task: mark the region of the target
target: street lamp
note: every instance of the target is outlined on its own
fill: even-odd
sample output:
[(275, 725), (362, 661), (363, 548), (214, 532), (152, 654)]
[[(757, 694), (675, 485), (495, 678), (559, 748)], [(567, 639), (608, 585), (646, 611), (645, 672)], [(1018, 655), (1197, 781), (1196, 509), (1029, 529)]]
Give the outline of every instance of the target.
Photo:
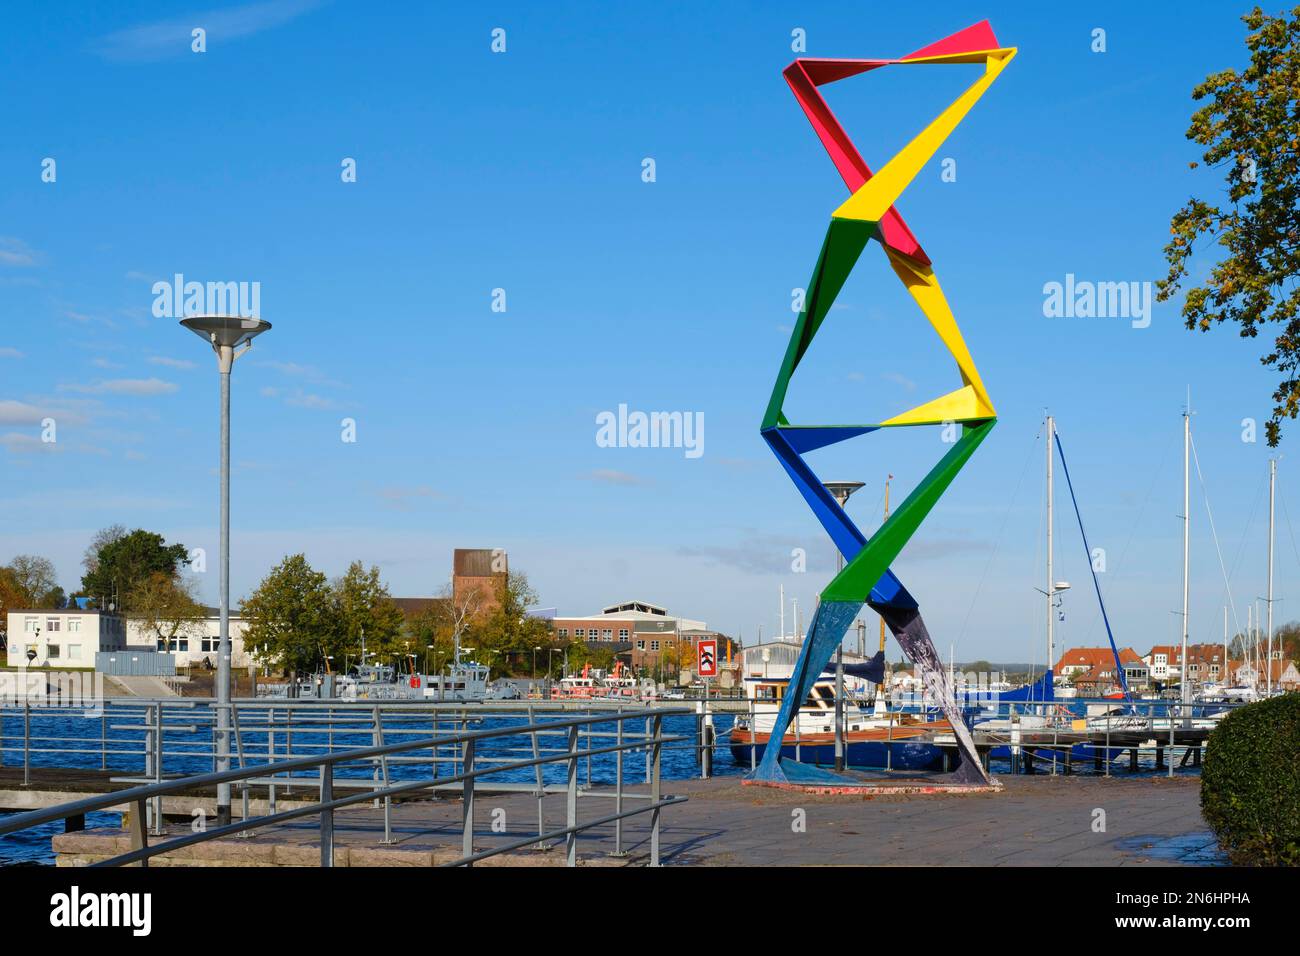
[[(181, 324), (208, 342), (217, 357), (220, 380), (220, 550), (219, 573), (219, 641), (217, 687), (217, 772), (230, 770), (230, 674), (231, 652), (229, 629), (229, 563), (230, 457), (230, 378), (234, 360), (249, 350), (253, 338), (271, 328), (271, 324), (259, 318), (247, 318), (236, 316), (214, 315), (189, 317), (181, 320)], [(231, 789), (229, 783), (219, 783), (217, 789), (217, 826), (229, 825), (231, 818)]]

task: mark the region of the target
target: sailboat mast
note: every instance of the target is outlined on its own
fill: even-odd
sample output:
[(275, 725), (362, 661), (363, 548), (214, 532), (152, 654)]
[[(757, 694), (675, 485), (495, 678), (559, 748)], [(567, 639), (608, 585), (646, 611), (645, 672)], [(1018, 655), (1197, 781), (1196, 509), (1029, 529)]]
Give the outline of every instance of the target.
[[(1053, 560), (1053, 452), (1054, 420), (1053, 416), (1047, 416), (1046, 421), (1046, 609), (1047, 665), (1048, 671), (1053, 671), (1056, 661), (1054, 651), (1054, 614), (1053, 601), (1054, 595)], [(1054, 673), (1051, 682), (1055, 683)]]
[[(879, 624), (879, 651), (883, 653), (886, 647), (886, 624), (882, 615)], [(889, 516), (889, 500), (890, 482), (893, 476), (889, 474), (886, 481), (884, 496), (884, 520), (887, 520)]]
[(1184, 410), (1184, 449), (1183, 516), (1183, 572), (1182, 595), (1182, 638), (1180, 662), (1180, 697), (1183, 704), (1188, 703), (1189, 693), (1187, 650), (1188, 645), (1189, 551), (1190, 513), (1189, 502), (1189, 491), (1190, 407)]
[(780, 587), (780, 595), (779, 599), (780, 607), (780, 640), (785, 640), (785, 617), (784, 594), (783, 583)]
[(1224, 609), (1223, 644), (1223, 657), (1221, 679), (1221, 684), (1225, 687), (1229, 686), (1231, 682), (1227, 676), (1229, 672), (1229, 658), (1228, 619), (1228, 608), (1225, 604)]
[(1273, 654), (1273, 573), (1274, 551), (1274, 511), (1276, 468), (1276, 459), (1270, 459), (1270, 495), (1267, 573), (1268, 577), (1267, 584), (1266, 612), (1267, 616), (1267, 658), (1265, 663), (1266, 673), (1266, 695), (1271, 695), (1271, 674)]

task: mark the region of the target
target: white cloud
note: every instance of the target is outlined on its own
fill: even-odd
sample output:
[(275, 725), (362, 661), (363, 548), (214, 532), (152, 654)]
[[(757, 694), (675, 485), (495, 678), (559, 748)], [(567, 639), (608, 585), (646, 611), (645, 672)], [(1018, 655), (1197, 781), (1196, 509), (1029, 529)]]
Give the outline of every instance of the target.
[(403, 487), (399, 486), (391, 486), (378, 489), (377, 493), (386, 507), (401, 511), (412, 511), (416, 500), (431, 500), (445, 497), (428, 486)]
[(151, 364), (158, 365), (178, 369), (192, 369), (196, 367), (194, 362), (187, 360), (178, 359), (162, 356), (151, 356), (146, 360)]
[(270, 368), (290, 377), (299, 378), (308, 383), (321, 386), (342, 387), (343, 383), (330, 379), (327, 374), (320, 369), (313, 366), (290, 362), (270, 361), (264, 361), (257, 363), (263, 367)]
[(263, 2), (210, 11), (140, 25), (117, 31), (101, 38), (96, 43), (97, 51), (106, 59), (123, 61), (159, 59), (191, 53), (192, 30), (200, 27), (206, 30), (208, 44), (228, 41), (256, 34), (283, 25), (319, 6), (318, 0), (267, 0)]
[(0, 347), (0, 358), (12, 358), (19, 359), (25, 357), (24, 353), (11, 347)]
[(294, 393), (285, 398), (285, 404), (294, 407), (315, 410), (332, 410), (339, 407), (334, 401), (323, 396), (305, 392), (295, 389)]
[(55, 443), (43, 442), (38, 436), (30, 434), (17, 432), (0, 433), (0, 446), (13, 454), (28, 454), (42, 452), (54, 452), (62, 449)]
[(91, 394), (112, 394), (134, 396), (149, 396), (173, 393), (179, 389), (178, 385), (155, 378), (147, 379), (121, 379), (103, 380), (89, 385), (65, 384), (59, 386), (60, 390)]
[(32, 266), (36, 264), (37, 256), (25, 243), (18, 239), (10, 237), (0, 237), (0, 265), (19, 267)]
[(589, 480), (601, 483), (623, 486), (633, 486), (649, 484), (647, 480), (627, 472), (610, 469), (596, 469), (581, 476), (585, 480)]

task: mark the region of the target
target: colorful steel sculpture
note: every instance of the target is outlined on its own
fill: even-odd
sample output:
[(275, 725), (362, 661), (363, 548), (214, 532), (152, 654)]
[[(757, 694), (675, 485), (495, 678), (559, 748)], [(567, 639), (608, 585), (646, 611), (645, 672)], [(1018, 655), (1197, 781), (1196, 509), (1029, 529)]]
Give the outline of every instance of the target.
[[(954, 730), (963, 759), (954, 776), (962, 782), (988, 782), (914, 598), (888, 568), (938, 499), (996, 422), (993, 406), (925, 252), (894, 207), (897, 198), (1010, 61), (1017, 50), (1000, 47), (988, 22), (982, 22), (897, 60), (798, 59), (783, 73), (852, 195), (834, 212), (762, 424), (762, 434), (844, 557), (845, 568), (824, 588), (769, 741), (781, 741), (794, 713), (828, 663), (864, 602), (881, 615), (909, 658), (920, 666)], [(871, 238), (881, 243), (892, 267), (956, 361), (962, 387), (876, 425), (793, 425), (782, 412), (789, 382), (863, 250)], [(824, 101), (817, 87), (886, 65), (984, 64), (984, 74), (874, 176)], [(883, 428), (947, 424), (962, 430), (951, 448), (868, 542), (803, 459), (803, 453)], [(831, 771), (781, 759), (779, 745), (769, 745), (753, 779), (774, 782), (844, 782)]]

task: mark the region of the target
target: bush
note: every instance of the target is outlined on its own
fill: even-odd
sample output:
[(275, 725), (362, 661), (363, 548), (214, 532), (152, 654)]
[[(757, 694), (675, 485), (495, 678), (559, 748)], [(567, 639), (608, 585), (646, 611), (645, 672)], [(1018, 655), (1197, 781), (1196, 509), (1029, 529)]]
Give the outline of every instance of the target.
[(1232, 862), (1239, 865), (1300, 866), (1300, 695), (1291, 694), (1247, 705), (1227, 715), (1208, 738), (1202, 776), (1201, 811)]

